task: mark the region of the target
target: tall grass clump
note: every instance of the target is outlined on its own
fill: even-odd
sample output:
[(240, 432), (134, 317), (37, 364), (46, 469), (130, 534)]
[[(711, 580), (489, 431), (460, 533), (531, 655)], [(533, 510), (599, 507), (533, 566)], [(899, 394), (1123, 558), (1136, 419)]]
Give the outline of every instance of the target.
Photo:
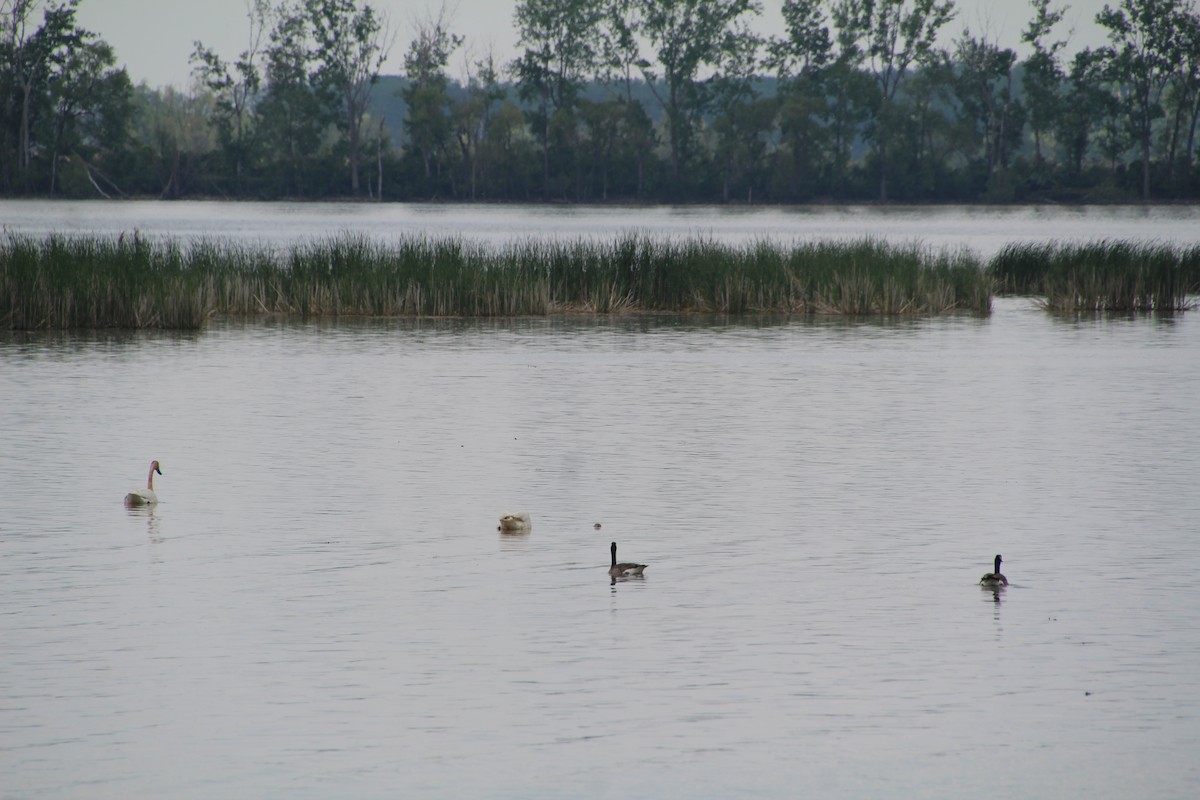
[(677, 240), (627, 236), (610, 243), (530, 244), (514, 255), (537, 275), (548, 275), (551, 310), (713, 312), (727, 314), (764, 312), (859, 314), (934, 314), (960, 310), (988, 313), (991, 300), (990, 279), (983, 275), (980, 264), (965, 252), (951, 255), (934, 253), (915, 246), (894, 246), (875, 241), (806, 243), (786, 247), (763, 242), (746, 245), (727, 245), (702, 239)]
[(187, 268), (183, 251), (174, 243), (153, 243), (137, 235), (112, 239), (81, 236), (50, 236), (42, 240), (12, 235), (0, 242), (0, 326), (10, 329), (129, 328), (197, 329), (203, 325), (213, 307), (201, 275)]
[(1038, 295), (1048, 309), (1066, 311), (1144, 311), (1171, 312), (1194, 307), (1193, 297), (1200, 289), (1200, 246), (1180, 247), (1156, 243), (1137, 243), (1108, 240), (1088, 243), (1021, 243), (1007, 245), (990, 262), (987, 268), (1002, 293)]
[(788, 255), (787, 264), (794, 283), (809, 311), (844, 314), (938, 314), (953, 311), (967, 311), (980, 314), (990, 313), (993, 290), (991, 281), (976, 258), (968, 250), (934, 251), (917, 244), (890, 245), (878, 240), (867, 239), (853, 242), (815, 242), (795, 247)]

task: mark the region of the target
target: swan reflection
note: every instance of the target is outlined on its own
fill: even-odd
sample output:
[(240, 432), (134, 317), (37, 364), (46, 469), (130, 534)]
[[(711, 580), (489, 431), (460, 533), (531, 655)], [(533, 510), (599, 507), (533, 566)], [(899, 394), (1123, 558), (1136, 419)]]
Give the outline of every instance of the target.
[(126, 513), (132, 517), (144, 517), (146, 520), (146, 525), (147, 535), (151, 542), (157, 543), (163, 541), (161, 534), (159, 530), (160, 525), (160, 521), (156, 516), (156, 507), (153, 505), (144, 505), (142, 506), (131, 506), (126, 508)]

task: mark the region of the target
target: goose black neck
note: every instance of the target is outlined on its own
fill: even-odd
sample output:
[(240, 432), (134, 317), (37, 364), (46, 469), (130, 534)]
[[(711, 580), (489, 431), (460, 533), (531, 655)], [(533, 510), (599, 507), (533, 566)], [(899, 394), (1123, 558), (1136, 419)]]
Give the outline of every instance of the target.
[(615, 542), (613, 542), (610, 547), (611, 557), (611, 562), (612, 566), (616, 566), (616, 556), (617, 546)]

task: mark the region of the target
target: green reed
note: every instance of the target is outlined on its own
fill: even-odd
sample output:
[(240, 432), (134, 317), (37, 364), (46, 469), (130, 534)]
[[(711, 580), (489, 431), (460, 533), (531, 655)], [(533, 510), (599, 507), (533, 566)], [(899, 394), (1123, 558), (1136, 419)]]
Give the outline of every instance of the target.
[(877, 241), (803, 243), (785, 247), (764, 242), (738, 246), (701, 239), (676, 240), (627, 235), (610, 241), (550, 242), (535, 239), (497, 247), (454, 239), (404, 238), (386, 245), (360, 237), (342, 237), (281, 249), (201, 240), (185, 248), (177, 242), (148, 240), (137, 235), (119, 238), (51, 236), (41, 240), (15, 236), (0, 242), (0, 327), (12, 329), (103, 327), (199, 329), (211, 315), (382, 316), (520, 316), (575, 312), (616, 313), (629, 311), (722, 313), (935, 314), (958, 310), (986, 314), (990, 309), (993, 281), (969, 252), (937, 252), (914, 245), (890, 245)]
[(988, 268), (1001, 292), (1039, 296), (1047, 308), (1064, 311), (1152, 311), (1169, 312), (1187, 309), (1195, 304), (1193, 297), (1200, 289), (1200, 246), (1180, 247), (1157, 243), (1146, 244), (1107, 240), (1087, 243), (1021, 243), (1008, 245), (990, 261)]
[(152, 245), (140, 237), (112, 238), (50, 236), (40, 241), (14, 236), (0, 243), (0, 327), (14, 329), (118, 327), (194, 329), (202, 325), (212, 307), (199, 274), (186, 268), (186, 254), (175, 244)]

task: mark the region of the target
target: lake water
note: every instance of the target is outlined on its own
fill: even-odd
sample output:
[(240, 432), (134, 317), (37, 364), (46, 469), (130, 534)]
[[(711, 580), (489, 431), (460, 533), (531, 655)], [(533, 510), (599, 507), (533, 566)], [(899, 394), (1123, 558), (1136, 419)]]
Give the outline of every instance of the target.
[(679, 237), (703, 237), (729, 242), (880, 238), (892, 241), (915, 241), (938, 247), (966, 247), (987, 258), (1009, 242), (1074, 241), (1113, 239), (1200, 244), (1200, 206), (1126, 206), (1104, 207), (1020, 206), (930, 207), (897, 206), (803, 207), (610, 207), (341, 203), (291, 203), (36, 201), (0, 200), (0, 231), (41, 236), (51, 232), (116, 235), (123, 231), (185, 239), (208, 238), (287, 246), (302, 241), (353, 233), (386, 242), (407, 235), (462, 238), (500, 244), (532, 238), (587, 239), (634, 233)]
[[(0, 343), (0, 798), (817, 798), (1010, 796), (1116, 798), (1200, 797), (1200, 626), (1189, 597), (1200, 565), (1200, 310), (1171, 317), (1056, 318), (1025, 299), (999, 299), (991, 316), (882, 321), (633, 317), (468, 321), (218, 322), (202, 333), (3, 334)], [(150, 459), (162, 461), (154, 510), (125, 510), (122, 495), (144, 483)], [(935, 212), (910, 234), (935, 244), (942, 214), (953, 231), (984, 224), (971, 213)], [(609, 582), (608, 542), (616, 540), (620, 558), (649, 564), (644, 579)], [(976, 585), (999, 552), (1012, 585), (995, 594)], [(498, 533), (499, 515), (523, 509), (534, 517), (528, 535)], [(1167, 225), (1157, 239), (1196, 237), (1191, 224)], [(508, 209), (528, 230), (538, 213)], [(608, 211), (575, 226), (600, 231)], [(775, 225), (735, 214), (747, 229)], [(721, 230), (724, 213), (696, 225)]]

